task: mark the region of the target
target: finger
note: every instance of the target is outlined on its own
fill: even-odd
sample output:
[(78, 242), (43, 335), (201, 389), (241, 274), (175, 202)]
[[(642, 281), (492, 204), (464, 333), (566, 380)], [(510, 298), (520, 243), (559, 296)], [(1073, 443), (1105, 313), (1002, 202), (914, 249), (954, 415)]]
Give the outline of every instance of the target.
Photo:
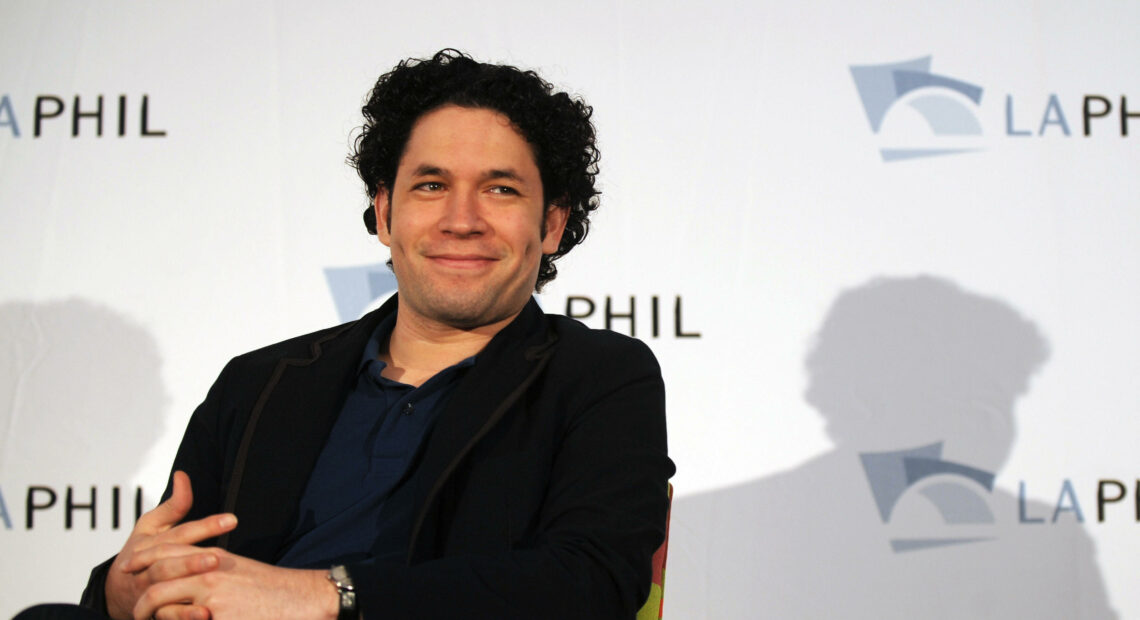
[[(185, 543), (179, 542), (165, 543), (161, 542), (138, 548), (128, 555), (123, 556), (118, 565), (119, 570), (126, 573), (137, 573), (145, 570), (157, 561), (172, 558), (198, 555), (204, 552), (203, 548), (193, 545), (199, 540), (192, 540)], [(218, 530), (223, 533), (226, 530)]]
[(136, 524), (135, 530), (152, 534), (163, 531), (174, 525), (189, 512), (193, 499), (189, 477), (183, 471), (174, 471), (171, 496), (155, 508), (142, 515)]
[(210, 613), (207, 608), (200, 606), (188, 604), (178, 604), (163, 607), (156, 611), (153, 617), (159, 620), (210, 620)]
[(151, 532), (160, 532), (178, 523), (190, 510), (193, 500), (190, 478), (183, 471), (175, 471), (173, 475), (173, 487), (171, 497), (155, 508), (139, 518), (139, 525)]
[[(144, 593), (139, 597), (133, 611), (133, 617), (137, 620), (147, 620), (155, 616), (159, 609), (174, 605), (193, 604), (199, 595), (205, 595), (204, 585), (199, 577), (190, 577), (182, 579), (160, 582), (148, 587)], [(169, 610), (163, 614), (171, 613), (178, 610)]]
[(220, 564), (220, 558), (214, 553), (209, 551), (190, 555), (186, 555), (159, 560), (152, 563), (145, 571), (146, 578), (151, 584), (215, 570)]
[(123, 558), (117, 566), (121, 572), (130, 574), (139, 573), (146, 570), (155, 562), (170, 558), (193, 556), (202, 553), (203, 549), (193, 545), (169, 544), (161, 544), (142, 548)]
[(198, 548), (176, 552), (169, 549), (159, 549), (164, 546), (175, 547), (192, 545), (221, 535), (235, 528), (237, 524), (237, 517), (231, 513), (210, 516), (182, 524), (157, 535), (146, 537), (133, 546), (129, 553), (121, 553), (118, 565), (121, 571), (131, 573), (143, 570), (155, 560), (174, 555), (184, 555), (198, 551)]
[(179, 558), (185, 559), (205, 555), (210, 555), (218, 557), (224, 552), (217, 548), (205, 548), (188, 544), (162, 544), (153, 546), (139, 552), (133, 556), (130, 562), (122, 567), (124, 572), (133, 573), (139, 573), (147, 570), (156, 563)]
[(183, 523), (157, 536), (163, 543), (195, 544), (204, 540), (218, 536), (234, 529), (238, 523), (236, 515), (232, 513), (222, 513)]

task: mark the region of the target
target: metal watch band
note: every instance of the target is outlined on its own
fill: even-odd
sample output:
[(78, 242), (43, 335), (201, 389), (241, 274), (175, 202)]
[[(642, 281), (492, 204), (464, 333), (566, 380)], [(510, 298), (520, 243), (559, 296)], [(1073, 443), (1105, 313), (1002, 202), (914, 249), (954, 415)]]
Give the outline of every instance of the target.
[(327, 577), (337, 589), (339, 594), (339, 612), (336, 620), (356, 620), (358, 617), (356, 605), (356, 597), (354, 585), (344, 565), (335, 565), (329, 571)]

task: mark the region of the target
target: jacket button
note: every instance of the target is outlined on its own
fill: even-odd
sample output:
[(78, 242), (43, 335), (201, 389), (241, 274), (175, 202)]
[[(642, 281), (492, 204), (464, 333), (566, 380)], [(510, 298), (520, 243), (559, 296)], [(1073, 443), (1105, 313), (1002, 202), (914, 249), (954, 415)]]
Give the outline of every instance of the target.
[(403, 408), (404, 415), (411, 415), (414, 410), (414, 406), (411, 402), (407, 402)]

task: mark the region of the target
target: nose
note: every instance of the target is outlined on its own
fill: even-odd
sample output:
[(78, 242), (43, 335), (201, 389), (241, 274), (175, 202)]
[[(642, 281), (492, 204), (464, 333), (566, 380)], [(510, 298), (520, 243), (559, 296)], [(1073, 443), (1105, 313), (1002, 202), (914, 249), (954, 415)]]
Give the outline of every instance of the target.
[(467, 236), (480, 234), (486, 230), (486, 223), (482, 216), (481, 207), (478, 194), (475, 190), (453, 191), (449, 193), (439, 224), (441, 231), (459, 236)]

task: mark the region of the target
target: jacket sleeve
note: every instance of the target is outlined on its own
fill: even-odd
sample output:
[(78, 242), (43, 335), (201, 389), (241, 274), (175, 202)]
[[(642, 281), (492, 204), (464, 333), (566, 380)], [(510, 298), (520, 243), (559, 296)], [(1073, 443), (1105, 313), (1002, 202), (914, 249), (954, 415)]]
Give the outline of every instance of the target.
[(548, 485), (538, 516), (537, 534), (529, 544), (496, 554), (453, 555), (408, 566), (361, 564), (348, 566), (358, 589), (359, 606), (365, 619), (515, 618), (632, 619), (649, 594), (652, 554), (664, 539), (668, 480), (675, 468), (666, 455), (664, 388), (657, 362), (644, 344), (635, 341), (619, 354), (597, 362), (576, 390), (587, 395), (564, 394), (557, 398), (581, 403), (568, 410), (552, 463)]
[(81, 596), (80, 605), (105, 616), (109, 616), (107, 609), (104, 585), (116, 555), (93, 568), (86, 586)]
[[(190, 477), (194, 498), (192, 509), (182, 521), (195, 520), (221, 511), (221, 474), (222, 460), (219, 455), (217, 440), (222, 395), (225, 381), (233, 365), (232, 361), (222, 372), (207, 394), (207, 398), (196, 408), (184, 434), (172, 470), (184, 470)], [(117, 555), (94, 567), (80, 600), (80, 605), (104, 615), (108, 615), (105, 593), (105, 582)], [(172, 493), (172, 473), (160, 501), (165, 501)], [(199, 543), (205, 547), (214, 543), (213, 539)]]

